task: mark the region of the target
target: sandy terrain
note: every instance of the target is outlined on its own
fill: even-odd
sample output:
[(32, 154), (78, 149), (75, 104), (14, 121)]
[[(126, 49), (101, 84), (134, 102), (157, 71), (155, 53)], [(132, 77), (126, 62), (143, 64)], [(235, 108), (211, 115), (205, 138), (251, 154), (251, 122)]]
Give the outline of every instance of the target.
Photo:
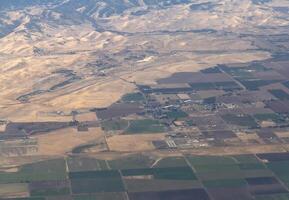
[(80, 122), (90, 121), (94, 121), (97, 120), (97, 117), (95, 113), (91, 112), (90, 113), (78, 114), (76, 116), (76, 120)]
[(153, 144), (152, 145), (152, 141), (157, 140), (164, 140), (165, 138), (165, 134), (141, 134), (139, 135), (117, 135), (107, 138), (107, 143), (110, 151), (125, 152), (139, 152), (143, 151), (154, 150), (155, 148)]
[(73, 128), (69, 128), (57, 131), (47, 134), (34, 137), (38, 140), (38, 152), (36, 152), (40, 155), (63, 155), (68, 152), (72, 150), (73, 148), (83, 144), (97, 140), (103, 137), (102, 132), (100, 128), (90, 128), (88, 132), (77, 132), (77, 130)]

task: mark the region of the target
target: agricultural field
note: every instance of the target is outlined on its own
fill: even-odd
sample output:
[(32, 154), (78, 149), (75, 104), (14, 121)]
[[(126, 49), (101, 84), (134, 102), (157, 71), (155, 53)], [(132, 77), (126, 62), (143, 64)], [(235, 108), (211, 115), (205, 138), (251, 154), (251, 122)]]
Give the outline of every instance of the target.
[(159, 121), (155, 120), (147, 119), (143, 119), (145, 120), (136, 120), (130, 121), (129, 125), (125, 132), (128, 134), (132, 134), (149, 133), (158, 133), (165, 132), (165, 126), (160, 123)]
[(112, 131), (123, 130), (127, 128), (129, 124), (129, 122), (125, 120), (112, 120), (110, 121), (106, 121), (102, 122), (101, 126), (104, 131)]
[(64, 159), (56, 159), (54, 160), (49, 160), (40, 162), (33, 164), (25, 165), (19, 168), (17, 172), (0, 172), (0, 182), (4, 184), (5, 183), (18, 183), (34, 181), (57, 180), (65, 180), (67, 176), (66, 168), (66, 164)]
[(289, 200), (289, 108), (289, 0), (64, 0), (0, 0), (0, 200), (205, 200)]
[[(120, 131), (124, 133), (125, 134), (132, 134), (153, 133), (160, 133), (165, 132), (165, 126), (158, 121), (159, 120), (149, 119), (129, 120), (119, 119), (121, 120), (113, 120), (103, 121), (101, 125), (103, 130), (106, 131)], [(167, 114), (174, 118), (187, 116), (186, 113), (180, 112), (173, 112)]]
[(222, 117), (227, 123), (240, 126), (249, 127), (253, 127), (253, 128), (258, 126), (258, 125), (254, 120), (252, 117), (244, 115), (245, 116), (240, 115), (242, 116), (238, 116), (231, 114), (226, 115), (222, 116)]
[[(116, 158), (105, 160), (99, 158), (83, 156), (70, 156), (64, 159), (58, 159), (26, 165), (20, 168), (18, 172), (10, 173), (1, 173), (0, 195), (1, 199), (6, 198), (12, 199), (35, 200), (69, 199), (76, 200), (135, 200), (150, 199), (163, 200), (172, 199), (221, 200), (225, 199), (256, 200), (276, 200), (286, 200), (289, 196), (289, 175), (288, 171), (289, 163), (289, 153), (269, 153), (267, 154), (250, 154), (219, 156), (198, 156), (190, 154), (186, 154), (175, 156), (164, 157), (153, 154), (140, 154), (120, 155)], [(35, 177), (33, 171), (40, 172)]]
[(145, 98), (143, 94), (141, 93), (129, 93), (131, 94), (127, 94), (122, 97), (122, 101), (129, 103), (130, 102), (141, 102), (145, 101)]
[[(137, 152), (159, 150), (204, 150), (217, 147), (224, 150), (228, 147), (235, 147), (262, 148), (262, 145), (268, 145), (273, 150), (278, 143), (280, 149), (287, 149), (289, 144), (289, 123), (289, 76), (288, 69), (284, 66), (289, 63), (285, 61), (280, 64), (275, 58), (266, 60), (229, 64), (217, 64), (196, 72), (175, 72), (165, 77), (160, 77), (153, 82), (139, 84), (133, 81), (135, 89), (119, 97), (117, 101), (109, 105), (101, 107), (93, 107), (57, 113), (71, 120), (62, 121), (32, 122), (21, 122), (5, 121), (1, 123), (0, 136), (1, 141), (0, 150), (0, 155), (6, 156), (37, 155), (55, 155), (62, 156), (70, 153), (75, 154), (105, 152)], [(69, 141), (67, 145), (59, 145), (63, 139)]]

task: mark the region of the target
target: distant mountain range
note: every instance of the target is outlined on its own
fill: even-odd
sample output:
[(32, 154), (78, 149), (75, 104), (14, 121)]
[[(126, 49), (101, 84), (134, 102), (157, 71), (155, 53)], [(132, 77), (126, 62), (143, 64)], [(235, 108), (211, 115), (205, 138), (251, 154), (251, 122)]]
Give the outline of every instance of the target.
[(0, 4), (0, 10), (7, 9), (17, 9), (32, 6), (48, 5), (52, 7), (56, 7), (61, 10), (76, 10), (80, 8), (85, 7), (84, 11), (92, 11), (92, 9), (99, 12), (100, 16), (108, 16), (114, 14), (118, 14), (128, 9), (136, 7), (145, 6), (159, 7), (163, 7), (180, 4), (191, 3), (194, 1), (190, 0), (22, 0), (2, 0)]
[[(234, 0), (156, 0), (0, 0), (0, 37), (5, 35), (13, 30), (29, 18), (30, 23), (26, 24), (26, 25), (35, 30), (40, 29), (37, 22), (45, 20), (46, 21), (51, 21), (55, 24), (76, 24), (89, 21), (91, 23), (96, 27), (98, 31), (102, 30), (99, 25), (99, 21), (114, 16), (122, 15), (133, 16), (140, 16), (148, 14), (151, 10), (161, 10), (173, 7), (178, 5), (187, 7), (192, 12), (204, 12), (217, 13), (216, 18), (220, 14), (224, 14), (228, 19), (232, 18), (233, 23), (237, 22), (238, 23), (242, 20), (249, 20), (251, 22), (255, 14), (255, 8), (251, 9), (252, 5), (259, 6), (257, 15), (267, 15), (272, 6), (262, 6), (272, 2), (272, 0), (246, 0), (244, 1)], [(248, 15), (246, 19), (236, 18), (233, 13), (244, 7), (244, 12), (248, 12)], [(288, 12), (285, 7), (279, 6), (277, 11)], [(7, 12), (14, 12), (13, 14), (7, 15)], [(273, 16), (269, 16), (264, 20), (267, 20)], [(60, 21), (58, 17), (62, 17)], [(15, 13), (17, 11), (17, 16)]]
[[(210, 0), (212, 1), (188, 0), (1, 0), (0, 5), (0, 10), (5, 10), (22, 9), (26, 7), (37, 6), (41, 6), (45, 5), (58, 10), (74, 12), (80, 10), (84, 13), (98, 13), (99, 17), (110, 16), (116, 14), (120, 14), (129, 9), (140, 7), (164, 8), (169, 6), (183, 4), (191, 4), (192, 9), (209, 9), (211, 5), (216, 5), (217, 2), (222, 3), (222, 1)], [(262, 4), (271, 2), (273, 0), (251, 0), (253, 4)]]

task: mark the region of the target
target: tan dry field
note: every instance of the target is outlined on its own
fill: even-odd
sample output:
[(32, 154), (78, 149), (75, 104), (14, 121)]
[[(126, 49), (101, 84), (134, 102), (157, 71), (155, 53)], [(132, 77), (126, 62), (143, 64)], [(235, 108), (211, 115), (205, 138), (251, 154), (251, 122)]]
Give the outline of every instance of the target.
[(118, 135), (112, 136), (107, 138), (107, 143), (110, 151), (123, 152), (139, 152), (153, 150), (155, 149), (154, 144), (153, 146), (152, 141), (159, 140), (164, 140), (165, 138), (165, 133), (157, 134), (150, 133), (152, 134), (148, 134), (128, 135)]
[(251, 154), (266, 153), (270, 153), (287, 152), (289, 149), (289, 145), (280, 145), (276, 144), (278, 145), (267, 145), (241, 146), (219, 147), (202, 148), (190, 149), (186, 149), (180, 150), (176, 149), (164, 150), (150, 150), (138, 152), (138, 151), (134, 152), (136, 151), (127, 152), (129, 151), (117, 152), (112, 152), (114, 151), (107, 152), (95, 153), (87, 154), (88, 156), (101, 159), (115, 159), (123, 157), (137, 153), (139, 153), (152, 156), (162, 157), (175, 156), (180, 156), (184, 154), (195, 155), (213, 155), (217, 156), (228, 155)]
[(128, 84), (120, 79), (115, 81), (109, 81), (106, 83), (102, 83), (93, 85), (68, 94), (58, 95), (57, 96), (53, 94), (42, 97), (42, 99), (38, 101), (24, 104), (18, 104), (10, 106), (5, 107), (2, 109), (1, 116), (8, 119), (12, 121), (23, 121), (28, 122), (35, 121), (33, 122), (42, 121), (71, 121), (71, 116), (50, 115), (51, 112), (62, 111), (66, 111), (87, 108), (102, 107), (106, 107), (117, 101), (122, 96), (128, 92), (133, 91), (135, 87), (131, 84)]
[[(180, 156), (184, 154), (195, 155), (210, 155), (214, 156), (233, 155), (249, 154), (266, 153), (273, 153), (288, 152), (289, 148), (289, 145), (282, 145), (276, 144), (278, 145), (265, 145), (243, 146), (217, 147), (203, 148), (190, 149), (180, 150), (176, 149), (164, 150), (160, 150), (150, 149), (138, 151), (138, 149), (127, 152), (127, 146), (123, 145), (120, 147), (124, 151), (117, 151), (101, 152), (93, 153), (89, 152), (84, 155), (94, 158), (110, 160), (117, 159), (138, 153), (139, 153), (151, 156), (161, 157), (176, 156)], [(4, 167), (9, 167), (13, 170), (18, 169), (14, 166), (19, 166), (25, 164), (36, 162), (43, 160), (51, 159), (59, 157), (63, 157), (65, 155), (52, 155), (50, 156), (33, 156), (9, 157), (1, 158), (1, 162), (0, 165)], [(5, 171), (8, 169), (4, 169), (6, 170), (0, 168), (1, 171)], [(131, 144), (136, 145), (133, 141)]]
[(289, 131), (275, 131), (274, 133), (280, 138), (289, 138)]
[[(8, 120), (17, 121), (62, 121), (71, 120), (66, 116), (58, 116), (50, 114), (59, 111), (66, 111), (87, 108), (106, 107), (120, 99), (121, 96), (134, 90), (135, 88), (134, 82), (141, 84), (155, 84), (157, 79), (167, 77), (176, 72), (193, 72), (222, 63), (248, 62), (254, 60), (261, 60), (271, 57), (268, 53), (260, 51), (251, 50), (255, 48), (250, 42), (234, 38), (207, 36), (200, 36), (200, 34), (191, 34), (183, 36), (144, 36), (143, 40), (136, 36), (129, 38), (104, 33), (94, 37), (91, 27), (86, 27), (78, 34), (75, 27), (71, 32), (67, 31), (62, 32), (56, 36), (58, 40), (69, 37), (71, 41), (81, 41), (76, 44), (68, 42), (63, 42), (63, 48), (56, 51), (52, 48), (54, 41), (50, 38), (37, 38), (48, 43), (41, 47), (48, 54), (36, 56), (28, 52), (24, 53), (16, 48), (14, 52), (9, 56), (5, 56), (1, 61), (0, 78), (0, 106), (1, 110), (0, 117)], [(146, 43), (150, 44), (159, 52), (160, 56), (149, 57), (136, 62), (124, 62), (121, 56), (114, 58), (119, 62), (119, 66), (108, 70), (106, 77), (95, 77), (93, 68), (87, 67), (87, 63), (94, 63), (103, 51), (109, 55), (120, 51), (129, 47), (136, 51), (143, 51), (149, 48)], [(67, 69), (72, 70), (78, 75), (82, 77), (82, 80), (66, 86), (59, 90), (34, 96), (26, 103), (20, 103), (16, 100), (20, 95), (27, 94), (33, 91), (49, 89), (53, 84), (65, 81), (62, 76), (53, 74), (53, 72), (60, 69)], [(97, 41), (100, 38), (106, 45), (92, 49), (86, 41), (87, 40)], [(10, 44), (9, 50), (16, 45), (22, 45), (9, 38), (4, 38), (4, 44)], [(181, 53), (171, 54), (175, 50), (185, 50), (189, 53)], [(72, 55), (63, 49), (70, 49), (75, 52)], [(220, 49), (224, 51), (216, 54), (209, 51), (215, 51)], [(208, 53), (198, 53), (198, 51), (208, 51)], [(21, 40), (27, 41), (25, 37)], [(32, 45), (37, 45), (30, 41)], [(76, 50), (77, 46), (80, 50)]]
[(264, 128), (271, 127), (275, 125), (276, 125), (276, 123), (272, 121), (262, 121), (261, 123), (261, 127)]
[(34, 155), (31, 155), (27, 156), (23, 156), (11, 157), (1, 156), (0, 159), (0, 171), (18, 171), (18, 167), (22, 165), (41, 161), (55, 158), (60, 156), (48, 156), (40, 155), (42, 156)]
[(251, 133), (249, 134), (240, 132), (238, 133), (237, 134), (238, 138), (244, 142), (246, 143), (250, 143), (250, 141), (258, 141), (259, 143), (263, 143), (262, 139), (255, 133)]
[(97, 119), (96, 113), (92, 112), (88, 113), (80, 114), (77, 114), (76, 119), (76, 120), (80, 122), (91, 121), (96, 121)]
[(128, 92), (133, 90), (135, 88), (132, 84), (128, 84), (121, 80), (116, 80), (114, 81), (109, 81), (105, 83), (98, 85), (94, 85), (79, 91), (66, 95), (51, 99), (49, 103), (54, 107), (58, 108), (60, 107), (66, 109), (70, 109), (90, 107), (106, 107), (110, 105), (120, 99), (120, 97)]
[(0, 132), (4, 132), (6, 128), (6, 124), (1, 125), (0, 123)]
[(60, 130), (47, 134), (41, 135), (34, 137), (37, 139), (38, 143), (38, 150), (37, 154), (40, 155), (63, 155), (69, 152), (74, 148), (80, 145), (95, 141), (103, 137), (103, 133), (101, 129), (99, 128), (90, 128), (88, 132), (79, 132), (74, 128), (67, 128), (65, 129)]
[(11, 198), (13, 197), (18, 198), (29, 197), (29, 193), (28, 184), (24, 183), (15, 183), (10, 184), (0, 184), (0, 196), (3, 198), (7, 197)]
[(179, 93), (181, 94), (177, 94), (178, 97), (183, 100), (190, 99), (190, 96), (187, 94)]
[(191, 150), (187, 151), (185, 150), (180, 152), (187, 153), (194, 155), (231, 155), (248, 154), (267, 153), (282, 152), (286, 152), (289, 147), (288, 146), (276, 145), (254, 145), (252, 146), (246, 146), (236, 147), (238, 146), (232, 147), (214, 147), (206, 149), (205, 148), (201, 149)]

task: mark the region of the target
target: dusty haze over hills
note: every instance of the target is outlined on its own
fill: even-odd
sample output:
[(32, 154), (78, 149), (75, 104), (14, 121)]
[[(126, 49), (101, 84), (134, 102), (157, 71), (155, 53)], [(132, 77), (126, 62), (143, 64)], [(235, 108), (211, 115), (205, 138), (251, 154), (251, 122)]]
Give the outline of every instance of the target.
[(71, 110), (83, 110), (107, 106), (118, 100), (124, 94), (134, 90), (135, 84), (148, 83), (154, 83), (157, 78), (168, 76), (177, 71), (196, 71), (200, 69), (223, 63), (246, 62), (270, 58), (273, 47), (267, 45), (264, 35), (288, 33), (289, 17), (289, 2), (285, 0), (172, 0), (59, 0), (44, 1), (30, 0), (25, 1), (15, 0), (1, 0), (0, 8), (0, 119), (18, 121), (67, 121), (70, 117)]

